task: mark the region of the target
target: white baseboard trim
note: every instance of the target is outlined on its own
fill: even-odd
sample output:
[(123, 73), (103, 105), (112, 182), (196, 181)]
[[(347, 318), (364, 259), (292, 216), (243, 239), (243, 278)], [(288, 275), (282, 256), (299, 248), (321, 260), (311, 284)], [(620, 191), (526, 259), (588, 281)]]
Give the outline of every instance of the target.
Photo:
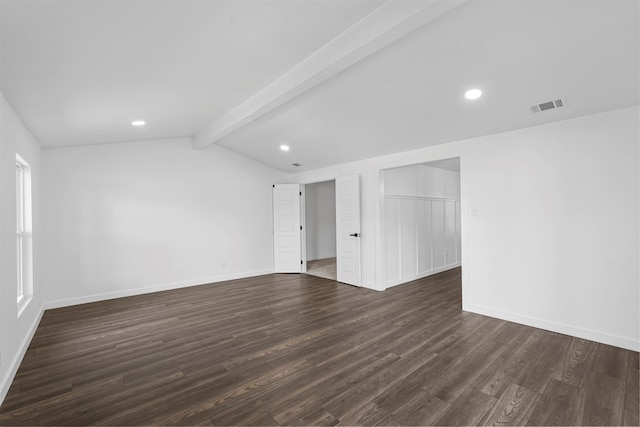
[(375, 283), (374, 282), (364, 281), (363, 280), (361, 287), (372, 290), (381, 292), (385, 290), (382, 288), (377, 287)]
[(640, 341), (629, 338), (617, 336), (600, 332), (551, 321), (522, 315), (515, 313), (495, 309), (479, 305), (471, 304), (464, 304), (463, 310), (500, 319), (554, 332), (601, 343), (634, 351), (640, 351)]
[(0, 403), (1, 405), (8, 392), (19, 367), (23, 359), (35, 333), (44, 313), (44, 308), (41, 308), (39, 315), (36, 317), (22, 343), (20, 349), (10, 364), (0, 384)]
[(170, 283), (141, 288), (90, 295), (79, 297), (45, 302), (44, 309), (52, 309), (118, 298), (145, 294), (182, 288), (207, 284), (226, 281), (251, 277), (264, 275), (273, 273), (273, 269), (264, 269), (255, 271), (231, 274), (222, 276), (217, 276)]
[(386, 289), (406, 283), (416, 280), (420, 279), (452, 269), (460, 267), (462, 263), (457, 263), (448, 266), (442, 267), (412, 276), (405, 278), (393, 280), (385, 283)]

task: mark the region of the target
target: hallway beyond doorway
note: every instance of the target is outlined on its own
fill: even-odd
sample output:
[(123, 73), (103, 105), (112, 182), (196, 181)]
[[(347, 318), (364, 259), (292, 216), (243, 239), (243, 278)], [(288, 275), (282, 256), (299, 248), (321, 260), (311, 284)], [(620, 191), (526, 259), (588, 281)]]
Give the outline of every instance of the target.
[(332, 280), (337, 280), (337, 276), (336, 257), (331, 257), (333, 258), (328, 258), (315, 260), (307, 262), (307, 274), (329, 279)]

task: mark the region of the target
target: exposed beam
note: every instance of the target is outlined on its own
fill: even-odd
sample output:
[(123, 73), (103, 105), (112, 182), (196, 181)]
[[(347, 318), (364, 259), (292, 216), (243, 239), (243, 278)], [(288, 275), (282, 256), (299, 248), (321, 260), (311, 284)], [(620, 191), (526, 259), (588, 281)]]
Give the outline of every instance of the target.
[(312, 54), (283, 75), (219, 118), (208, 125), (194, 136), (194, 144), (195, 148), (203, 148), (217, 142), (221, 139), (336, 74), (449, 11), (467, 0), (417, 0), (411, 1), (389, 0)]

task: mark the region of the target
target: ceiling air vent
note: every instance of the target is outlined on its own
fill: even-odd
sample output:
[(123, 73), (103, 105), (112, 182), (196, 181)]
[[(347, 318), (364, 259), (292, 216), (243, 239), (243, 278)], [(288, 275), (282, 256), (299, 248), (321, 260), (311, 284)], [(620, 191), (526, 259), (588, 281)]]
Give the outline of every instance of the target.
[(298, 163), (292, 163), (292, 166), (299, 167), (302, 165)]
[(539, 113), (539, 112), (557, 108), (563, 107), (564, 103), (562, 99), (556, 99), (558, 100), (545, 102), (539, 104), (533, 105), (530, 109), (531, 112), (535, 113)]

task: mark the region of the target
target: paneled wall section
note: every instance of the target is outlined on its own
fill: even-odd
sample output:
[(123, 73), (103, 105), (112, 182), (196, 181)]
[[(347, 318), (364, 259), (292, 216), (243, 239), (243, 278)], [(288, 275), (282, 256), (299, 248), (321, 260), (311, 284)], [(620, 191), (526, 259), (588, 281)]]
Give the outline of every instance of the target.
[(384, 221), (385, 239), (385, 283), (387, 287), (403, 283), (438, 272), (459, 266), (461, 262), (461, 237), (460, 228), (461, 220), (459, 178), (459, 173), (419, 165), (385, 171)]

